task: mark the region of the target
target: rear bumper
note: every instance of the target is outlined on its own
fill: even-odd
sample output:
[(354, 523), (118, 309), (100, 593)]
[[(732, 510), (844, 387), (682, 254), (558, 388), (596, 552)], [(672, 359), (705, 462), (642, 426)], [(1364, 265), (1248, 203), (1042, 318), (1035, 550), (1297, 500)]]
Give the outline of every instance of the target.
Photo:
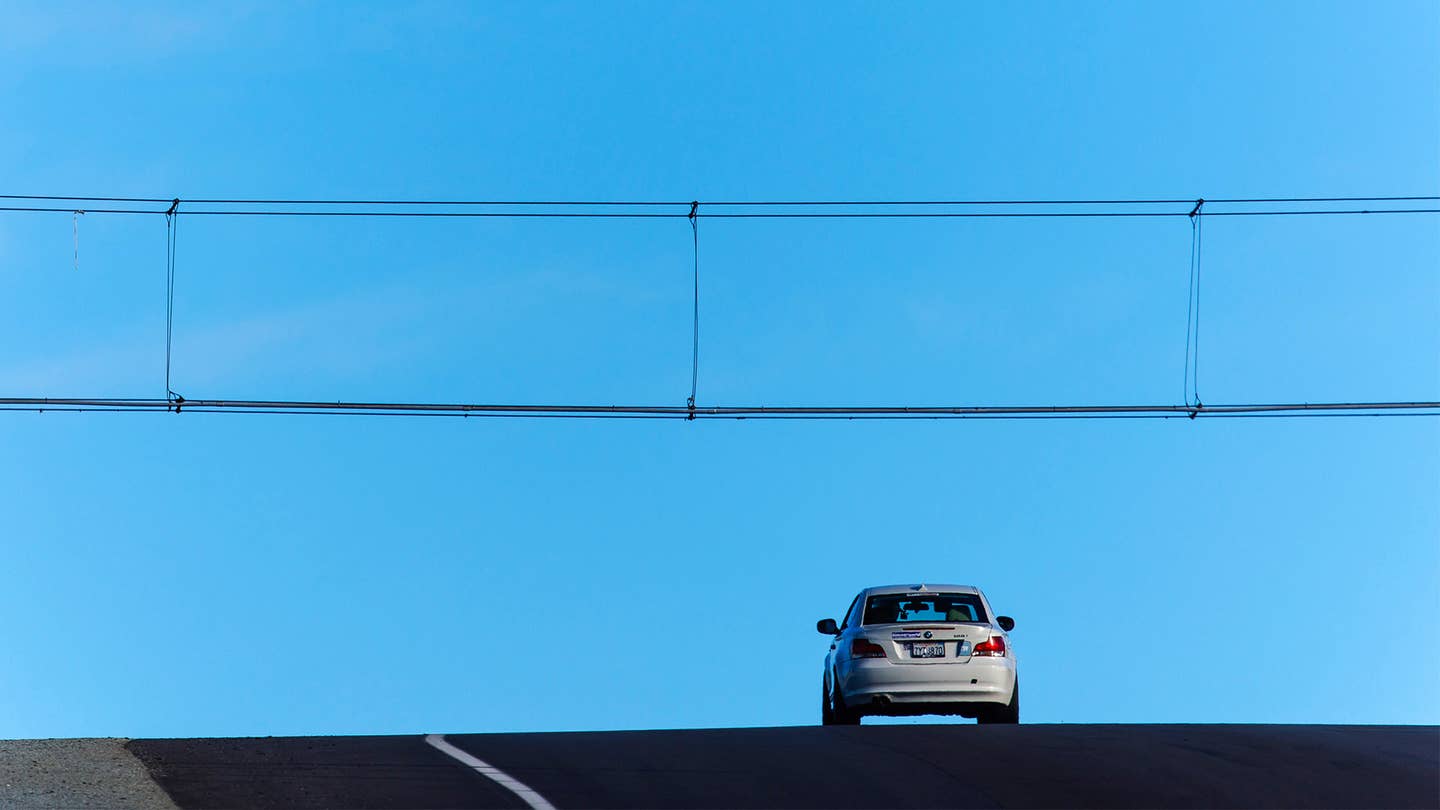
[(854, 659), (841, 662), (839, 673), (841, 692), (847, 705), (857, 709), (892, 707), (900, 709), (909, 705), (915, 709), (952, 704), (1005, 704), (1010, 701), (1016, 680), (1015, 660), (1008, 656), (1004, 658), (972, 658), (966, 663), (924, 664), (898, 664), (886, 659)]

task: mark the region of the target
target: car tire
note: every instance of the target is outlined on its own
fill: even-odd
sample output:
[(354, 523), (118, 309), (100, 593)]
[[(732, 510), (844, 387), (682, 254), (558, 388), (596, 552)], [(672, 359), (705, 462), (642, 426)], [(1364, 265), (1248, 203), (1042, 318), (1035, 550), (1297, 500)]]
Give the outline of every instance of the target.
[(845, 705), (842, 692), (841, 694), (833, 683), (830, 689), (822, 692), (822, 723), (826, 725), (858, 725), (860, 721), (860, 713)]
[(1019, 724), (1020, 698), (1019, 682), (1017, 677), (1012, 692), (1012, 696), (1009, 703), (1003, 706), (988, 707), (978, 714), (977, 721), (981, 724)]
[(831, 705), (828, 687), (822, 678), (821, 711), (821, 721), (823, 726), (835, 725), (834, 714)]

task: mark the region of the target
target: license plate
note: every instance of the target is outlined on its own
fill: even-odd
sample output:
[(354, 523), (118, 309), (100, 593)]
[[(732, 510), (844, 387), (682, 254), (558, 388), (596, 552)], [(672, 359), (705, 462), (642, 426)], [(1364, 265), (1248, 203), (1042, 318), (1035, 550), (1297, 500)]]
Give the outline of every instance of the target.
[(945, 645), (942, 643), (911, 643), (910, 648), (912, 658), (943, 658), (945, 655)]

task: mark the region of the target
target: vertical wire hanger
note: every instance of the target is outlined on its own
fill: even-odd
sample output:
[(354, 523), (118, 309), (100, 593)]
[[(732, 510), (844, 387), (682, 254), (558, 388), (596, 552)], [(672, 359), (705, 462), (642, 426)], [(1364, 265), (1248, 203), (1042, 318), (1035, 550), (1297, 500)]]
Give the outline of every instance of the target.
[(73, 251), (73, 266), (74, 270), (78, 271), (79, 255), (78, 225), (78, 217), (85, 214), (84, 210), (75, 209), (72, 213), (72, 229)]
[(171, 380), (175, 266), (176, 243), (178, 234), (178, 208), (181, 201), (176, 197), (165, 214), (166, 226), (166, 323), (165, 376), (166, 399), (172, 406), (175, 413), (179, 414), (185, 399), (173, 390)]
[(1189, 284), (1187, 292), (1187, 306), (1185, 359), (1182, 380), (1182, 403), (1188, 407), (1192, 405), (1191, 396), (1194, 392), (1194, 409), (1189, 413), (1192, 419), (1202, 406), (1198, 394), (1198, 353), (1200, 220), (1204, 199), (1199, 198), (1189, 216), (1192, 231), (1191, 250), (1189, 270)]
[(692, 235), (694, 262), (693, 279), (694, 287), (692, 327), (692, 382), (690, 394), (687, 400), (687, 420), (694, 420), (698, 380), (699, 326), (699, 259), (698, 236), (698, 201), (692, 201), (690, 211), (687, 217), (692, 228)]
[(1195, 306), (1194, 345), (1194, 354), (1192, 362), (1192, 379), (1191, 388), (1197, 409), (1204, 407), (1198, 389), (1198, 374), (1200, 347), (1201, 287), (1203, 240), (1203, 200), (1200, 200), (1195, 210)]

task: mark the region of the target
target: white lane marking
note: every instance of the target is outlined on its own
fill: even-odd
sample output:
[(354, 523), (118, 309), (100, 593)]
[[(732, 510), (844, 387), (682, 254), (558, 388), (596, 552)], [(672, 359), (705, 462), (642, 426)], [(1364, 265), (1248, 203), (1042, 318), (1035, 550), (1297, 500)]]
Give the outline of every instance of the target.
[(547, 800), (534, 790), (500, 770), (449, 743), (442, 734), (431, 734), (424, 737), (427, 743), (486, 777), (492, 780), (516, 794), (533, 810), (557, 810)]

